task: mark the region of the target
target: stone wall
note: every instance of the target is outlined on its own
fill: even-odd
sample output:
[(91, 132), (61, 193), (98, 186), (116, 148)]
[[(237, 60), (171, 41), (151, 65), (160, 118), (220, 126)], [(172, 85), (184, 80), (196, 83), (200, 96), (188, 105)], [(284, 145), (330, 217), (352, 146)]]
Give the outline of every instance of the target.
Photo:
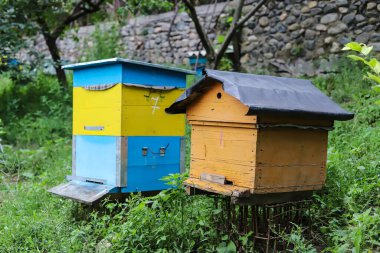
[[(285, 73), (314, 75), (318, 71), (329, 68), (328, 61), (322, 61), (319, 66), (315, 60), (322, 58), (332, 59), (341, 52), (342, 45), (353, 40), (374, 45), (376, 50), (380, 52), (380, 2), (376, 0), (347, 0), (317, 1), (288, 0), (282, 1), (270, 1), (270, 3), (246, 23), (242, 31), (242, 55), (241, 60), (243, 67), (249, 71), (270, 67), (279, 72)], [(190, 19), (186, 13), (179, 13), (175, 20), (170, 37), (168, 35), (170, 24), (174, 14), (170, 12), (158, 15), (142, 17), (129, 20), (128, 25), (121, 28), (122, 45), (128, 58), (157, 63), (186, 64), (186, 57), (188, 52), (197, 50), (199, 39)], [(227, 19), (234, 9), (234, 2), (227, 4), (222, 3), (197, 7), (201, 20), (211, 39), (217, 43), (217, 35), (227, 27)], [(95, 27), (89, 26), (68, 32), (66, 37), (58, 42), (64, 59), (71, 62), (76, 62), (81, 60), (83, 49), (93, 46), (93, 42), (89, 38)], [(34, 47), (48, 55), (42, 38), (37, 38)], [(247, 5), (243, 10), (245, 14), (250, 10), (251, 6)]]

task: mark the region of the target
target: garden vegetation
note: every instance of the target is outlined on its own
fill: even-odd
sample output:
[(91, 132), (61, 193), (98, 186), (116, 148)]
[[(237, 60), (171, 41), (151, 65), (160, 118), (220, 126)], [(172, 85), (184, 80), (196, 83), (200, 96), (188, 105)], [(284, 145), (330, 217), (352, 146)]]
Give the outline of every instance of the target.
[[(239, 237), (239, 246), (226, 235), (217, 232), (213, 224), (220, 210), (214, 208), (213, 199), (203, 196), (190, 197), (185, 194), (181, 184), (185, 175), (171, 175), (164, 179), (177, 188), (165, 191), (154, 197), (145, 198), (137, 194), (120, 203), (106, 201), (98, 208), (89, 208), (75, 202), (50, 195), (46, 190), (64, 181), (64, 176), (71, 173), (71, 93), (61, 87), (55, 78), (41, 73), (31, 75), (29, 80), (19, 80), (16, 70), (3, 71), (0, 76), (0, 133), (1, 137), (0, 160), (0, 252), (231, 252), (252, 250), (254, 246), (248, 236)], [(345, 122), (337, 122), (329, 137), (327, 180), (326, 188), (314, 196), (310, 215), (313, 220), (311, 237), (304, 236), (302, 227), (295, 228), (291, 234), (282, 235), (292, 247), (292, 252), (375, 252), (380, 250), (380, 113), (380, 106), (376, 104), (378, 94), (369, 80), (362, 77), (367, 72), (355, 63), (343, 61), (336, 66), (337, 73), (318, 77), (313, 80), (314, 84), (347, 109), (355, 113), (355, 119)]]

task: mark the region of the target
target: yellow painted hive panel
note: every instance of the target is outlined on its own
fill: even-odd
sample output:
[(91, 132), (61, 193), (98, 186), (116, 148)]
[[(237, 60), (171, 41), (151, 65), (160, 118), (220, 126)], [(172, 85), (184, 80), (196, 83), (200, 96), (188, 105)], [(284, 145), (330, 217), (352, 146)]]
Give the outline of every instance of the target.
[(253, 128), (223, 127), (219, 126), (192, 125), (191, 148), (191, 154), (190, 177), (199, 179), (203, 173), (214, 175), (224, 176), (229, 183), (235, 186), (254, 188), (255, 176), (254, 170), (256, 149), (257, 130)]
[(187, 116), (189, 121), (203, 121), (224, 122), (247, 123), (256, 123), (256, 116), (246, 116), (249, 109), (248, 106), (243, 105), (239, 100), (224, 92), (222, 85), (220, 83), (212, 84), (198, 100), (191, 104), (187, 110)]
[(123, 89), (122, 130), (121, 129), (122, 135), (135, 136), (148, 136), (152, 135), (169, 136), (183, 136), (185, 133), (185, 114), (167, 114), (164, 109), (168, 107), (183, 93), (184, 89), (163, 90), (136, 88), (138, 87), (124, 87)]
[(185, 129), (185, 115), (170, 115), (165, 113), (165, 108), (175, 101), (183, 91), (182, 89), (164, 90), (157, 90), (153, 89), (129, 86), (119, 84), (109, 89), (99, 91), (87, 90), (82, 87), (74, 87), (73, 96), (73, 135), (97, 135), (120, 136), (180, 136), (184, 135)]
[(109, 89), (100, 91), (94, 90), (87, 90), (82, 87), (73, 87), (73, 135), (103, 135), (120, 136), (121, 132), (121, 114), (122, 92), (122, 85), (117, 85)]

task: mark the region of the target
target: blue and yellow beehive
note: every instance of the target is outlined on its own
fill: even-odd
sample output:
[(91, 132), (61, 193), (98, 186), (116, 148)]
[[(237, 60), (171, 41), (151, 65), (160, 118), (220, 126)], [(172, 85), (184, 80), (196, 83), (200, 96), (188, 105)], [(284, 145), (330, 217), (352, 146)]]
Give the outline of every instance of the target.
[(170, 115), (165, 113), (165, 109), (181, 94), (186, 86), (186, 77), (194, 73), (190, 71), (118, 58), (82, 63), (64, 66), (65, 69), (74, 70), (73, 91), (73, 156), (72, 175), (67, 177), (71, 182), (55, 187), (50, 192), (90, 204), (107, 193), (119, 193), (142, 192), (162, 190), (169, 187), (160, 178), (171, 173), (179, 173), (183, 165), (184, 149), (185, 115)]

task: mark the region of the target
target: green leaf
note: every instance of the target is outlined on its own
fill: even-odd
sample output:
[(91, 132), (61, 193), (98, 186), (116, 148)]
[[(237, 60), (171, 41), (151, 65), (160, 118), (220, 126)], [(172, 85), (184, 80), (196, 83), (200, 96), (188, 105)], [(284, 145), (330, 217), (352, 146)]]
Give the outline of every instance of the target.
[(368, 62), (368, 66), (370, 66), (373, 71), (377, 74), (379, 75), (380, 73), (380, 63), (376, 60), (378, 59), (373, 58)]
[(224, 235), (221, 239), (224, 241), (228, 240), (228, 235)]
[(217, 42), (221, 44), (222, 43), (224, 42), (225, 38), (226, 37), (222, 35), (218, 35), (217, 38)]
[(373, 89), (374, 90), (379, 93), (380, 93), (380, 85), (377, 85), (372, 87)]
[(227, 252), (230, 253), (235, 253), (237, 250), (235, 245), (233, 241), (230, 241), (228, 245), (227, 246)]
[(232, 23), (233, 19), (233, 17), (229, 17), (226, 22), (229, 24)]
[(342, 50), (351, 50), (355, 51), (360, 52), (362, 51), (362, 47), (359, 43), (355, 42), (350, 42), (346, 44)]
[(372, 68), (374, 68), (377, 62), (377, 60), (373, 58), (372, 59), (371, 58), (369, 62), (368, 60), (368, 65)]
[(374, 46), (371, 46), (369, 47), (364, 44), (362, 44), (362, 48), (361, 53), (366, 56), (372, 51), (373, 47)]
[(380, 75), (380, 62), (378, 62), (375, 58), (376, 63), (374, 67), (373, 68), (373, 69), (377, 75)]
[(380, 76), (377, 76), (371, 73), (367, 72), (367, 78), (372, 80), (380, 84)]
[(347, 57), (353, 60), (357, 61), (361, 61), (366, 64), (368, 65), (368, 62), (363, 58), (359, 56), (355, 55), (348, 55)]

